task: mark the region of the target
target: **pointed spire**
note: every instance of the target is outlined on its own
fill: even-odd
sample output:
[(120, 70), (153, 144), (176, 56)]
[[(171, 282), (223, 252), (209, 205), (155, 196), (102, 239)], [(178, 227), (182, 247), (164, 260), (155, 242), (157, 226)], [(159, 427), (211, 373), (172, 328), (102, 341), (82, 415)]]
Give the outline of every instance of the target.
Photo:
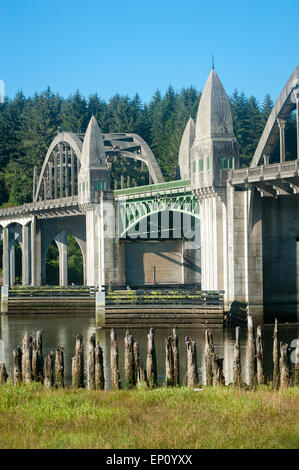
[(221, 137), (226, 136), (233, 137), (233, 125), (230, 105), (228, 97), (218, 76), (214, 69), (212, 68), (202, 93), (198, 109), (196, 124), (196, 140), (197, 140), (209, 137)]
[(214, 70), (215, 69), (214, 64), (214, 54), (212, 54), (212, 69)]
[(192, 145), (194, 140), (195, 134), (195, 124), (194, 120), (190, 117), (185, 128), (181, 141), (180, 145), (178, 161), (180, 171), (180, 175), (181, 179), (188, 179), (191, 177), (190, 158), (190, 153)]
[(92, 116), (89, 122), (85, 135), (82, 150), (82, 157), (81, 166), (88, 167), (106, 167), (107, 165), (106, 156), (101, 131), (94, 116)]

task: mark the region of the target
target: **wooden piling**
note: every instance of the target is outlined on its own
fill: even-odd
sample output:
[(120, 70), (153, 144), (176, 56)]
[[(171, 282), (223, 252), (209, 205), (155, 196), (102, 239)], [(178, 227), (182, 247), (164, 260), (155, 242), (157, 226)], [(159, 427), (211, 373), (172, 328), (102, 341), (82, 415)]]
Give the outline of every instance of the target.
[(3, 384), (7, 382), (8, 375), (6, 369), (5, 364), (1, 362), (0, 363), (0, 384)]
[(83, 339), (82, 335), (77, 335), (76, 338), (75, 355), (72, 359), (72, 386), (75, 388), (84, 388), (84, 362), (83, 343)]
[(64, 348), (60, 346), (58, 346), (56, 350), (55, 359), (55, 386), (58, 388), (64, 388)]
[(219, 358), (215, 352), (212, 355), (212, 363), (213, 381), (212, 383), (214, 387), (216, 386), (225, 385), (225, 379), (223, 373), (223, 358)]
[(22, 363), (22, 379), (24, 383), (27, 383), (32, 381), (32, 338), (29, 332), (26, 332), (23, 339)]
[(111, 340), (110, 362), (111, 376), (111, 383), (112, 389), (119, 389), (121, 388), (121, 384), (119, 371), (118, 364), (118, 342), (117, 342), (115, 330), (112, 327), (110, 336)]
[(196, 345), (195, 341), (193, 341), (191, 337), (186, 337), (185, 340), (187, 348), (187, 386), (190, 388), (195, 387), (198, 383), (198, 373), (197, 364)]
[(22, 381), (22, 351), (20, 347), (16, 347), (13, 351), (13, 379), (14, 385), (18, 385), (23, 382)]
[(295, 386), (299, 386), (299, 339), (297, 339), (296, 345), (295, 360), (294, 377), (294, 384)]
[(44, 363), (42, 349), (42, 331), (37, 329), (36, 333), (32, 346), (32, 372), (33, 380), (40, 382), (43, 382), (43, 375)]
[(147, 344), (147, 355), (146, 370), (146, 374), (148, 385), (151, 389), (157, 386), (157, 372), (156, 355), (154, 337), (154, 329), (150, 328), (149, 334), (147, 336), (148, 339)]
[(125, 354), (125, 359), (124, 363), (125, 371), (125, 375), (126, 385), (128, 389), (133, 388), (136, 384), (135, 366), (134, 351), (134, 340), (132, 334), (131, 336), (129, 332), (127, 329), (126, 334), (124, 340), (125, 346), (124, 350)]
[(239, 326), (235, 328), (235, 341), (234, 350), (233, 371), (233, 380), (234, 386), (239, 387), (243, 386), (242, 385), (241, 372), (241, 368), (240, 347), (240, 328)]
[(280, 367), (280, 389), (284, 389), (290, 386), (290, 376), (289, 355), (289, 345), (286, 343), (281, 343), (280, 346), (280, 359), (279, 363)]
[(173, 386), (174, 384), (174, 365), (173, 350), (172, 337), (167, 337), (169, 338), (165, 338), (165, 385), (168, 386)]
[(88, 354), (89, 360), (88, 364), (89, 374), (89, 389), (91, 390), (95, 390), (95, 356), (96, 338), (96, 334), (94, 333), (90, 336), (89, 343), (89, 347)]
[(145, 371), (143, 367), (143, 363), (141, 357), (140, 358), (139, 344), (138, 342), (134, 342), (134, 358), (135, 362), (136, 380), (136, 384), (138, 388), (146, 386), (146, 375)]
[(280, 370), (279, 361), (280, 353), (279, 349), (278, 332), (278, 321), (279, 320), (275, 319), (275, 322), (273, 334), (273, 384), (274, 388), (278, 388), (279, 384), (279, 368)]
[(44, 387), (48, 389), (53, 387), (54, 385), (54, 353), (52, 350), (48, 355), (45, 362), (44, 379)]
[(249, 385), (252, 386), (256, 385), (256, 351), (254, 338), (254, 334), (253, 321), (252, 316), (248, 316), (248, 361), (249, 381)]
[(258, 385), (260, 385), (264, 384), (265, 380), (264, 375), (264, 363), (263, 342), (263, 333), (261, 325), (260, 324), (257, 328), (256, 343), (256, 350), (257, 370), (257, 381)]
[(177, 329), (176, 327), (172, 329), (172, 339), (173, 359), (173, 366), (174, 370), (173, 374), (174, 380), (174, 386), (178, 386), (179, 384), (179, 355), (178, 338)]
[(213, 368), (212, 370), (213, 359), (214, 347), (212, 331), (209, 329), (205, 331), (205, 354), (206, 376), (206, 385), (209, 386), (213, 385)]
[(105, 388), (104, 368), (103, 363), (103, 351), (98, 342), (95, 347), (95, 389), (98, 390), (104, 390)]

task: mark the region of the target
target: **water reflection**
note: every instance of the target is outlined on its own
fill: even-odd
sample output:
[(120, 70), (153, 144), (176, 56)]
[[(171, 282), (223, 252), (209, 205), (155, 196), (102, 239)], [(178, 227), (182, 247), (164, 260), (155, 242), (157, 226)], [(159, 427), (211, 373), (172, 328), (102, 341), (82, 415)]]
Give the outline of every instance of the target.
[[(45, 356), (59, 345), (65, 348), (65, 382), (67, 386), (71, 383), (71, 360), (74, 354), (75, 344), (75, 338), (78, 333), (83, 335), (85, 354), (85, 366), (87, 371), (87, 346), (90, 335), (95, 332), (104, 354), (104, 364), (106, 385), (108, 389), (110, 382), (110, 329), (96, 329), (94, 316), (90, 317), (86, 315), (50, 315), (19, 316), (11, 315), (1, 317), (0, 350), (0, 361), (5, 363), (9, 376), (12, 377), (13, 358), (12, 351), (17, 345), (21, 346), (24, 333), (29, 330), (32, 335), (40, 327), (43, 331), (43, 351)], [(178, 328), (180, 361), (180, 382), (184, 382), (186, 370), (186, 355), (185, 336), (190, 336), (197, 341), (197, 354), (199, 377), (200, 384), (205, 382), (204, 337), (204, 328)], [(217, 328), (212, 330), (215, 344), (215, 351), (220, 357), (224, 357), (224, 372), (226, 383), (232, 382), (233, 377), (232, 373), (233, 353), (235, 334), (234, 330)], [(155, 335), (158, 375), (158, 384), (163, 385), (165, 371), (165, 338), (171, 334), (171, 328), (155, 328)], [(272, 373), (272, 336), (273, 326), (267, 324), (264, 328), (264, 342), (265, 374), (268, 379)], [(149, 328), (131, 328), (130, 332), (135, 340), (139, 342), (141, 358), (146, 364), (147, 335)], [(242, 374), (242, 380), (248, 384), (247, 357), (247, 329), (241, 329), (240, 339)], [(299, 326), (281, 326), (279, 332), (279, 340), (290, 344), (295, 339), (299, 337)], [(119, 345), (119, 364), (121, 379), (124, 380), (124, 342), (125, 330), (117, 327), (116, 332)]]

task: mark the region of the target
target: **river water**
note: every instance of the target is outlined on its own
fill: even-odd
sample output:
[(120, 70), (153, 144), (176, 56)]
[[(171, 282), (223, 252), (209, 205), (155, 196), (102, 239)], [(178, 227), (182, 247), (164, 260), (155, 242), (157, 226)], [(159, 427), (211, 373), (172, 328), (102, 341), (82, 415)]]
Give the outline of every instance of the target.
[[(71, 360), (74, 354), (75, 344), (75, 338), (77, 334), (83, 335), (83, 339), (85, 354), (85, 368), (87, 369), (87, 348), (89, 336), (95, 331), (104, 354), (104, 366), (106, 389), (110, 387), (110, 329), (96, 329), (94, 316), (82, 315), (44, 315), (25, 316), (9, 315), (1, 317), (0, 346), (0, 361), (5, 363), (9, 376), (12, 377), (13, 357), (13, 349), (17, 346), (22, 346), (22, 338), (27, 330), (33, 335), (37, 329), (43, 329), (43, 352), (45, 357), (51, 350), (55, 350), (58, 345), (63, 346), (65, 350), (65, 382), (68, 386), (71, 382)], [(186, 353), (185, 336), (191, 336), (197, 343), (197, 355), (199, 378), (200, 383), (205, 383), (204, 345), (204, 328), (188, 328), (178, 328), (180, 361), (180, 382), (184, 380), (186, 369)], [(234, 340), (234, 329), (212, 329), (214, 338), (215, 350), (220, 357), (224, 357), (224, 372), (226, 383), (232, 382), (232, 371)], [(155, 335), (158, 375), (158, 384), (163, 385), (165, 373), (165, 338), (171, 335), (171, 328), (155, 328)], [(279, 340), (286, 342), (290, 345), (292, 351), (291, 358), (294, 362), (296, 341), (299, 336), (299, 325), (284, 324), (279, 326)], [(270, 379), (272, 372), (272, 339), (273, 325), (264, 325), (264, 343), (265, 375)], [(131, 328), (130, 332), (139, 344), (141, 356), (144, 364), (146, 363), (147, 333), (149, 328)], [(247, 359), (247, 329), (243, 328), (240, 335), (242, 374), (242, 380), (248, 384)], [(121, 379), (124, 380), (124, 344), (125, 328), (115, 328), (119, 345), (119, 366)]]

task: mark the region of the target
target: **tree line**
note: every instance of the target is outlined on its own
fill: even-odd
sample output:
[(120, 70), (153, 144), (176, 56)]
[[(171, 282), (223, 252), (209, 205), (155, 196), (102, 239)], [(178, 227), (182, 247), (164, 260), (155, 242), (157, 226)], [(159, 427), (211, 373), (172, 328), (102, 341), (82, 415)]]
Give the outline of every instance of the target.
[[(32, 178), (34, 165), (40, 169), (48, 148), (53, 138), (61, 131), (85, 132), (91, 116), (95, 116), (103, 133), (114, 132), (128, 132), (138, 134), (149, 144), (159, 163), (166, 181), (174, 179), (176, 174), (179, 146), (185, 126), (190, 116), (195, 120), (200, 96), (200, 92), (191, 86), (177, 92), (170, 85), (164, 95), (158, 89), (149, 103), (143, 103), (138, 93), (132, 98), (117, 94), (107, 101), (95, 94), (86, 98), (78, 91), (66, 99), (57, 94), (53, 93), (49, 87), (44, 91), (31, 97), (26, 97), (20, 90), (13, 99), (7, 99), (0, 106), (0, 203), (1, 207), (20, 204), (32, 201)], [(254, 96), (246, 97), (244, 93), (236, 90), (230, 98), (235, 134), (238, 141), (242, 167), (249, 165), (273, 104), (271, 98), (268, 94), (260, 105)], [(289, 117), (286, 131), (287, 159), (295, 158), (296, 150), (296, 117), (293, 112)], [(274, 158), (279, 159), (279, 151)]]

